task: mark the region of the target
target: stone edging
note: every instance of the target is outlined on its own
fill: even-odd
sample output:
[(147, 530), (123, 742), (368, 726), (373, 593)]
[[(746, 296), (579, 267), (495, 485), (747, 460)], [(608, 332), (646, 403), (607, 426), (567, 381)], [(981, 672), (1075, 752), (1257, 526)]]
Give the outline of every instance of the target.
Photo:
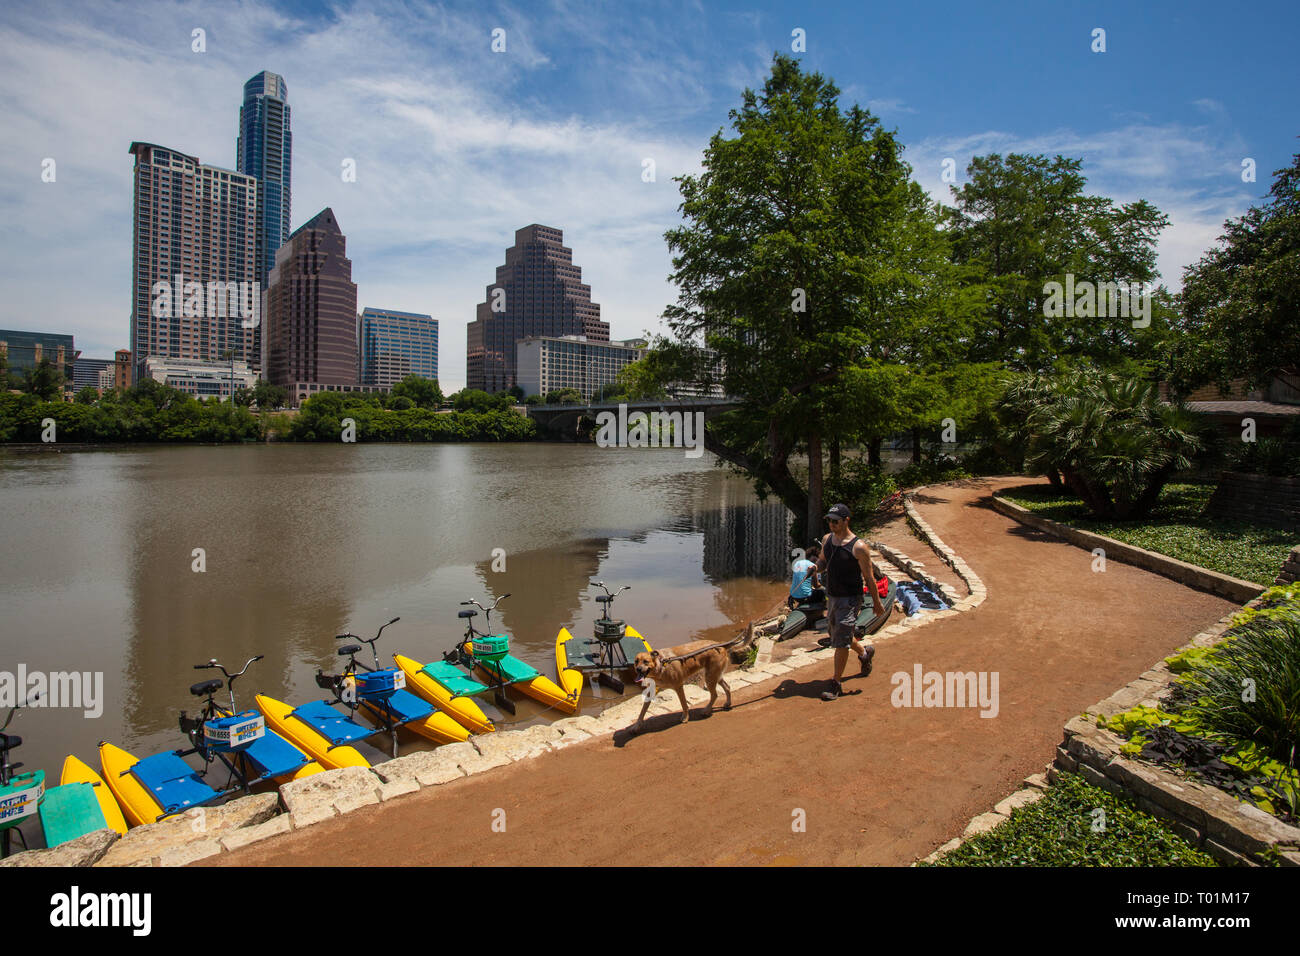
[(994, 493), (991, 497), (993, 509), (1025, 525), (1058, 537), (1076, 546), (1090, 551), (1099, 547), (1103, 549), (1107, 558), (1136, 566), (1164, 576), (1184, 585), (1221, 596), (1244, 604), (1265, 590), (1264, 586), (1216, 572), (1104, 536), (1072, 527), (1038, 515)]
[[(1145, 673), (1065, 724), (1064, 739), (1046, 773), (1046, 782), (1055, 782), (1062, 772), (1077, 772), (1090, 784), (1133, 799), (1140, 810), (1164, 820), (1184, 839), (1224, 863), (1257, 865), (1261, 853), (1275, 848), (1281, 865), (1300, 866), (1300, 828), (1290, 826), (1249, 803), (1242, 802), (1210, 786), (1122, 754), (1121, 749), (1126, 741), (1097, 723), (1139, 705), (1157, 708), (1177, 678), (1163, 659)], [(934, 862), (972, 837), (993, 828), (1009, 816), (1011, 810), (1036, 800), (1023, 798), (1027, 791), (1019, 791), (999, 803), (994, 811), (972, 818), (961, 838), (949, 841), (921, 862)], [(1217, 644), (1238, 611), (1233, 611), (1174, 652)], [(1034, 775), (1024, 781), (1032, 788), (1043, 788), (1044, 775)], [(1257, 606), (1258, 598), (1245, 606)]]
[[(278, 793), (258, 794), (233, 800), (219, 807), (194, 809), (159, 822), (130, 829), (124, 837), (104, 829), (49, 850), (26, 851), (0, 862), (0, 866), (180, 866), (228, 852), (368, 806), (605, 736), (629, 727), (639, 713), (643, 702), (639, 696), (612, 705), (598, 715), (572, 717), (515, 731), (498, 731), (396, 758), (369, 768), (357, 767), (329, 770), (281, 785)], [(908, 519), (928, 545), (967, 585), (971, 593), (963, 598), (927, 574), (922, 563), (877, 542), (871, 543), (888, 561), (930, 585), (953, 606), (949, 610), (919, 614), (881, 629), (868, 640), (873, 644), (976, 607), (987, 598), (987, 590), (977, 574), (940, 539), (904, 497)], [(726, 672), (732, 689), (767, 681), (833, 658), (832, 648), (797, 649), (786, 659)], [(646, 717), (679, 712), (681, 706), (674, 690), (663, 690), (649, 708)], [(694, 683), (684, 687), (689, 706), (707, 703), (708, 691)]]

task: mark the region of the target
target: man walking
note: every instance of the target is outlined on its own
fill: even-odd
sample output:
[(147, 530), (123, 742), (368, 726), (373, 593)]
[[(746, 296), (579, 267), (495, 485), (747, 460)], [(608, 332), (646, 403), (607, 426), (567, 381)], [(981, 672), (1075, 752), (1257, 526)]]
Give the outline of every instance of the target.
[(828, 595), (827, 608), (831, 646), (834, 650), (834, 674), (829, 687), (822, 695), (823, 700), (834, 700), (842, 694), (841, 680), (848, 658), (850, 645), (858, 657), (863, 675), (870, 674), (875, 648), (871, 646), (864, 647), (855, 635), (856, 620), (861, 608), (865, 579), (870, 582), (869, 592), (877, 615), (883, 612), (883, 605), (875, 581), (869, 546), (852, 532), (849, 526), (850, 509), (841, 503), (833, 506), (825, 516), (831, 531), (823, 538), (817, 568), (822, 574)]

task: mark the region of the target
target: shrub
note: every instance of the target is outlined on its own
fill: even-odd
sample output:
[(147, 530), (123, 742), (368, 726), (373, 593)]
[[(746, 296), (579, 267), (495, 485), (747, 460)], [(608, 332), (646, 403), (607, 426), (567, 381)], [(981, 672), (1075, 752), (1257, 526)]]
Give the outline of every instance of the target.
[(1021, 386), (1022, 400), (1017, 406), (1027, 417), (1013, 428), (1007, 440), (1025, 442), (1025, 467), (1037, 474), (1057, 475), (1098, 517), (1128, 519), (1147, 516), (1158, 500), (1161, 490), (1177, 472), (1188, 469), (1204, 445), (1199, 420), (1184, 408), (1160, 401), (1155, 383), (1091, 369), (1036, 380)]
[(860, 524), (865, 528), (876, 511), (881, 500), (896, 491), (899, 486), (893, 477), (885, 473), (882, 467), (868, 464), (864, 459), (845, 457), (841, 462), (838, 475), (826, 471), (823, 487), (823, 500), (831, 504), (841, 502), (849, 506), (855, 519), (851, 524), (856, 528)]
[[(1163, 822), (1138, 810), (1130, 801), (1090, 785), (1074, 774), (1061, 774), (1039, 801), (1013, 811), (1008, 821), (968, 841), (936, 862), (941, 866), (1217, 866), (1211, 857), (1187, 844)], [(1104, 813), (1105, 828), (1094, 828), (1098, 809)]]

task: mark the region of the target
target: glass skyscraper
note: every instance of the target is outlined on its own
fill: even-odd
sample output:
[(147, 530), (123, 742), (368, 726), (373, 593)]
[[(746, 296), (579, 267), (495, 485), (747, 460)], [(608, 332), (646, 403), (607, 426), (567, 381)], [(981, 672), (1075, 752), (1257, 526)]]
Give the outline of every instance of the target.
[(390, 388), (410, 374), (433, 380), (438, 379), (438, 321), (427, 315), (366, 307), (359, 318), (360, 384)]
[[(240, 114), (236, 164), (237, 171), (258, 179), (256, 226), (256, 277), (261, 289), (266, 290), (269, 275), (275, 264), (276, 251), (290, 238), (291, 174), (292, 141), (286, 83), (280, 75), (264, 70), (246, 82)], [(260, 354), (261, 328), (255, 330), (254, 354)]]

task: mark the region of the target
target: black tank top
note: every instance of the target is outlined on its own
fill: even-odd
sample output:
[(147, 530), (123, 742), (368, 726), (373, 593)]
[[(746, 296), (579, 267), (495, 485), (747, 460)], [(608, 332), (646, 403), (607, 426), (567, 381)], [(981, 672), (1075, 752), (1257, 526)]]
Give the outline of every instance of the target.
[(837, 597), (860, 597), (863, 593), (863, 579), (859, 562), (853, 552), (854, 546), (859, 539), (856, 535), (846, 544), (834, 544), (833, 535), (827, 535), (824, 547), (827, 554), (827, 594)]

